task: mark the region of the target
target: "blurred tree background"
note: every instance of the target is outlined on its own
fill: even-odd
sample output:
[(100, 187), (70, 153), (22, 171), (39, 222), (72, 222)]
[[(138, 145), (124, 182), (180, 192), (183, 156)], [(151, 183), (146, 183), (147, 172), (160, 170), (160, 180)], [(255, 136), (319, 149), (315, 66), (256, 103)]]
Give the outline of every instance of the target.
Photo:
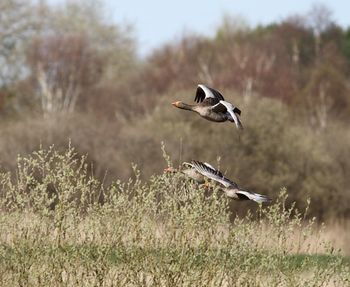
[[(281, 21), (264, 26), (252, 27), (242, 19), (228, 16), (224, 17), (214, 36), (188, 34), (177, 40), (160, 47), (144, 59), (137, 56), (137, 43), (131, 26), (115, 24), (106, 17), (102, 1), (76, 1), (53, 7), (40, 0), (36, 5), (24, 0), (5, 0), (0, 3), (0, 165), (2, 170), (14, 169), (16, 154), (25, 154), (38, 148), (40, 144), (47, 146), (52, 144), (64, 150), (70, 139), (81, 154), (88, 154), (96, 175), (108, 181), (118, 178), (125, 179), (132, 175), (131, 162), (138, 163), (143, 177), (162, 172), (165, 165), (160, 148), (162, 140), (176, 165), (185, 160), (195, 159), (220, 165), (227, 175), (246, 188), (274, 197), (282, 186), (287, 187), (292, 199), (302, 208), (308, 196), (312, 199), (311, 214), (321, 217), (350, 217), (350, 133), (349, 129), (350, 107), (350, 29), (339, 26), (332, 18), (331, 11), (317, 4), (307, 15), (295, 15)], [(192, 114), (176, 110), (169, 104), (176, 100), (192, 101), (198, 83), (204, 83), (222, 91), (227, 100), (234, 102), (243, 110), (242, 119), (245, 129), (240, 138), (233, 125), (209, 123)]]

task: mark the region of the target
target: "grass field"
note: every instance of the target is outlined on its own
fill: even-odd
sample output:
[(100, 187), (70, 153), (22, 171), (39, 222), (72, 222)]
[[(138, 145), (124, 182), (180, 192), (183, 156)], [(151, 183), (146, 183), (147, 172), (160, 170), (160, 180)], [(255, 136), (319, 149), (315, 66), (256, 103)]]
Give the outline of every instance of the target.
[(41, 150), (25, 158), (18, 158), (18, 169), (16, 174), (2, 173), (0, 177), (1, 186), (0, 249), (0, 286), (350, 286), (350, 261), (348, 251), (338, 249), (346, 244), (332, 239), (332, 227), (340, 234), (337, 238), (345, 238), (340, 232), (347, 233), (340, 225), (319, 227), (315, 219), (308, 219), (306, 211), (301, 212), (285, 204), (287, 195), (286, 190), (276, 191), (276, 199), (273, 204), (260, 207), (257, 212), (248, 212), (244, 218), (233, 217), (229, 200), (214, 190), (209, 192), (195, 185), (178, 175), (155, 175), (147, 182), (141, 182), (136, 168), (134, 178), (125, 183), (118, 181), (109, 186), (105, 186), (90, 174), (85, 159), (77, 156), (72, 148), (61, 154), (53, 149)]

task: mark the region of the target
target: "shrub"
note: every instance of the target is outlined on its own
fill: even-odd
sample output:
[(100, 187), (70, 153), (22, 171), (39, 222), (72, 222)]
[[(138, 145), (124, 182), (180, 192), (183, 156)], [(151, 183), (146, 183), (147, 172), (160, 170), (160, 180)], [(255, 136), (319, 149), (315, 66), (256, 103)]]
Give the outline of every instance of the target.
[[(145, 179), (163, 170), (165, 163), (159, 151), (161, 142), (165, 143), (167, 151), (176, 164), (193, 159), (206, 161), (221, 168), (226, 175), (243, 187), (274, 198), (276, 190), (286, 186), (290, 193), (290, 201), (295, 201), (297, 209), (305, 209), (305, 199), (311, 197), (310, 215), (315, 216), (320, 220), (338, 217), (349, 217), (350, 213), (349, 205), (350, 197), (347, 191), (350, 184), (347, 174), (350, 167), (347, 159), (349, 151), (347, 144), (350, 135), (346, 126), (336, 121), (330, 121), (326, 130), (315, 130), (308, 126), (302, 118), (295, 118), (295, 114), (285, 105), (276, 100), (256, 98), (246, 100), (237, 96), (232, 100), (230, 91), (223, 91), (227, 99), (231, 100), (242, 109), (242, 120), (245, 130), (239, 135), (233, 124), (227, 123), (218, 124), (203, 120), (195, 114), (173, 108), (170, 103), (175, 99), (187, 101), (191, 101), (193, 90), (164, 95), (157, 103), (152, 113), (124, 122), (97, 120), (93, 115), (75, 114), (68, 116), (54, 116), (45, 122), (41, 117), (9, 124), (1, 128), (0, 151), (2, 167), (13, 171), (16, 166), (13, 161), (18, 153), (25, 155), (36, 149), (41, 144), (45, 147), (55, 144), (56, 148), (62, 151), (66, 148), (69, 138), (81, 156), (88, 153), (88, 161), (93, 165), (93, 172), (98, 179), (110, 183), (115, 177), (126, 181), (132, 174), (130, 162), (137, 164), (142, 172), (140, 178)], [(254, 209), (255, 204), (231, 204), (233, 209), (239, 214), (243, 215), (247, 207)]]
[[(344, 286), (349, 280), (349, 264), (332, 247), (321, 241), (314, 241), (311, 246), (308, 241), (320, 235), (313, 228), (315, 220), (306, 220), (305, 214), (286, 204), (286, 191), (284, 190), (272, 205), (265, 207), (259, 206), (255, 221), (250, 213), (243, 217), (235, 217), (234, 222), (230, 222), (229, 200), (219, 194), (215, 189), (209, 193), (178, 175), (153, 175), (147, 183), (140, 179), (140, 172), (134, 167), (134, 176), (126, 182), (117, 181), (107, 186), (91, 175), (85, 157), (81, 157), (70, 147), (64, 152), (58, 152), (53, 148), (40, 150), (26, 157), (18, 157), (17, 177), (12, 177), (10, 173), (0, 173), (1, 193), (1, 213), (0, 222), (2, 227), (0, 251), (2, 259), (0, 265), (0, 278), (2, 285), (11, 286), (85, 285), (98, 286), (214, 286), (234, 285), (255, 286), (324, 286), (331, 282), (336, 286)], [(55, 196), (50, 196), (48, 189), (51, 184)]]

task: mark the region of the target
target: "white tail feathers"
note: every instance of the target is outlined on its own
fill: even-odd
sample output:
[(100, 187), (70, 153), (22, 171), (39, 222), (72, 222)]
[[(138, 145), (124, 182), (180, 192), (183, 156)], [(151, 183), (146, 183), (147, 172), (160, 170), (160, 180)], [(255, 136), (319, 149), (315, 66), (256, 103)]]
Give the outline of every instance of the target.
[(259, 203), (265, 202), (269, 202), (272, 200), (267, 197), (267, 196), (259, 194), (246, 191), (237, 191), (237, 194), (241, 194), (245, 196), (249, 199)]
[(237, 122), (236, 120), (235, 123), (238, 129), (243, 130), (243, 126), (239, 118), (240, 117), (236, 117)]

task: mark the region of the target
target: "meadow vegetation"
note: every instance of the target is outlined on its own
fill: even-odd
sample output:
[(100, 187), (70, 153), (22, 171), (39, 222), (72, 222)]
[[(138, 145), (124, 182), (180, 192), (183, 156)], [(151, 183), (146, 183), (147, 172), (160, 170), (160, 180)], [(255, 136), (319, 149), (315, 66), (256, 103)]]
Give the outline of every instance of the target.
[(117, 180), (108, 185), (100, 181), (92, 174), (85, 157), (79, 156), (71, 146), (65, 152), (59, 152), (53, 148), (41, 149), (25, 157), (18, 157), (16, 173), (4, 172), (0, 174), (1, 193), (0, 282), (3, 286), (221, 286), (345, 286), (349, 284), (350, 262), (343, 252), (322, 237), (324, 228), (318, 229), (314, 218), (307, 219), (308, 205), (304, 211), (297, 211), (294, 205), (286, 206), (287, 190), (276, 190), (277, 197), (271, 205), (259, 206), (255, 214), (249, 212), (243, 217), (234, 215), (229, 199), (219, 193), (217, 188), (205, 190), (177, 174), (161, 174), (152, 176), (147, 182), (141, 180), (139, 170), (134, 166), (134, 176), (125, 182)]

